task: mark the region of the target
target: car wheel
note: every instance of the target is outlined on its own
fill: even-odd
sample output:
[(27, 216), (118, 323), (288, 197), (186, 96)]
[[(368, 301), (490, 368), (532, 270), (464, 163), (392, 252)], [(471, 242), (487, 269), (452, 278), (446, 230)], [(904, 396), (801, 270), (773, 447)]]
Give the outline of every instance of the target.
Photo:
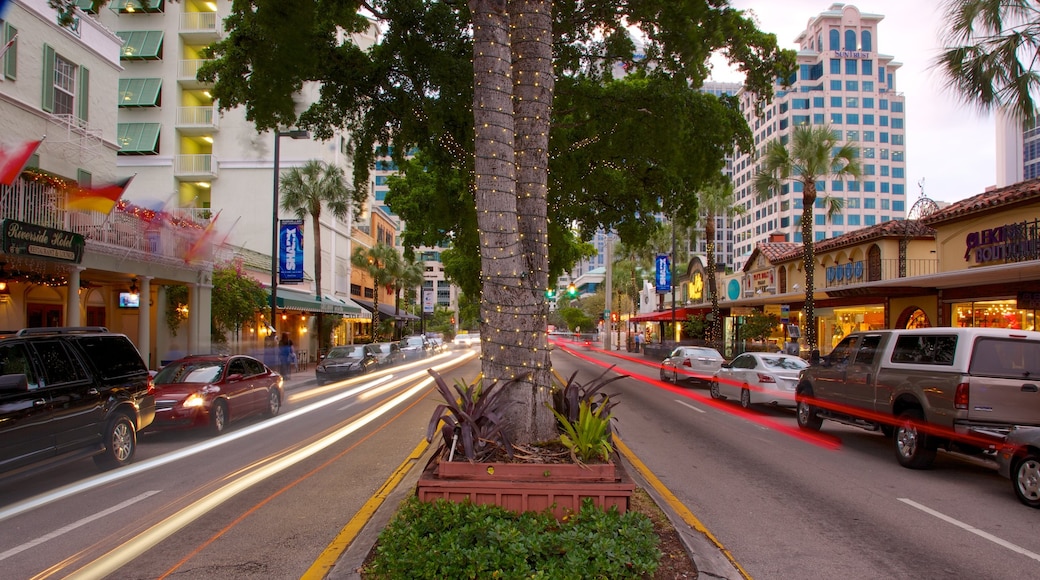
[(751, 398), (750, 391), (747, 385), (744, 385), (742, 388), (740, 398), (740, 405), (745, 409), (749, 409), (751, 405)]
[(923, 422), (922, 411), (915, 409), (909, 409), (900, 414), (898, 423), (895, 429), (894, 438), (895, 450), (897, 459), (902, 466), (913, 469), (925, 469), (931, 466), (936, 454), (936, 450), (930, 438), (920, 427)]
[(712, 399), (720, 399), (721, 397), (719, 383), (717, 379), (712, 379), (710, 383), (709, 391)]
[(218, 435), (224, 432), (227, 426), (227, 408), (226, 404), (223, 400), (214, 401), (210, 411), (210, 422), (209, 426), (210, 430), (214, 435)]
[(813, 394), (811, 389), (806, 388), (798, 391), (796, 395), (797, 411), (797, 423), (801, 429), (813, 431), (819, 431), (822, 425), (823, 420), (818, 415), (818, 410), (809, 402), (812, 398)]
[(280, 394), (276, 388), (271, 388), (268, 390), (267, 405), (263, 414), (267, 417), (274, 417), (279, 413), (281, 404)]
[(1034, 452), (1030, 452), (1014, 464), (1011, 471), (1011, 480), (1016, 495), (1023, 504), (1033, 508), (1040, 508), (1040, 455)]
[(137, 444), (135, 424), (126, 414), (119, 414), (111, 419), (106, 427), (103, 442), (106, 448), (101, 454), (93, 456), (97, 466), (103, 469), (111, 469), (123, 466), (131, 462), (135, 453)]
[(662, 367), (660, 371), (660, 380), (664, 382), (669, 382), (670, 378), (665, 367)]

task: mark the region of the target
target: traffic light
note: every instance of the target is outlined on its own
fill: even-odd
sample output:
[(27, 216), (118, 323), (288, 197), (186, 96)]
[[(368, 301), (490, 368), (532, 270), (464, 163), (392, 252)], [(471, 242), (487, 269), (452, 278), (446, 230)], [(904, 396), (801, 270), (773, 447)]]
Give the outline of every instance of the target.
[(555, 289), (547, 289), (545, 293), (545, 295), (546, 299), (551, 300), (555, 300), (556, 296), (556, 292)]
[(618, 322), (619, 318), (618, 312), (611, 312), (611, 321), (614, 322)]
[(569, 298), (576, 298), (577, 296), (577, 289), (576, 287), (573, 283), (568, 286), (567, 290), (567, 294)]

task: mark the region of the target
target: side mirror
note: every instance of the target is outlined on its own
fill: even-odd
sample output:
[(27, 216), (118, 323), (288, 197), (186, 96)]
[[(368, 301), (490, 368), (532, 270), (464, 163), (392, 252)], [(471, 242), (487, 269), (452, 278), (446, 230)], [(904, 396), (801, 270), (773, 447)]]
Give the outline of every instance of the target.
[(28, 381), (26, 375), (22, 373), (15, 373), (0, 376), (0, 392), (7, 393), (15, 393), (26, 392), (29, 390), (28, 385)]
[(809, 361), (810, 365), (816, 366), (817, 365), (825, 364), (827, 358), (821, 358), (820, 353), (818, 349), (814, 349), (810, 354)]
[(722, 368), (731, 368), (731, 363), (727, 362), (724, 362), (720, 364)]

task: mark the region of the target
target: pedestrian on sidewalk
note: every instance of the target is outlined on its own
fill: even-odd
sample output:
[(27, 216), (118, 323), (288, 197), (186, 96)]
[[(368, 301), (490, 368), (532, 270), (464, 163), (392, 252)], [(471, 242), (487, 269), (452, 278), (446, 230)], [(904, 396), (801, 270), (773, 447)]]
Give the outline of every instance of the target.
[(278, 349), (279, 353), (279, 373), (286, 379), (290, 379), (293, 362), (295, 355), (293, 342), (289, 337), (288, 332), (283, 332), (279, 341)]

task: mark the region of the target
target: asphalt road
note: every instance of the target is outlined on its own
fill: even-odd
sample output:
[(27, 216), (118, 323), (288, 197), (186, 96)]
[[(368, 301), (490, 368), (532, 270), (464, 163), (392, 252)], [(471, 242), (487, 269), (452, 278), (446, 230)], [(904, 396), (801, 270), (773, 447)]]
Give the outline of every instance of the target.
[[(819, 436), (799, 432), (792, 409), (762, 408), (744, 412), (737, 402), (712, 401), (705, 386), (660, 384), (657, 369), (642, 358), (627, 360), (629, 353), (579, 349), (565, 357), (566, 343), (553, 354), (553, 366), (565, 376), (592, 363), (602, 367), (614, 364), (633, 377), (611, 384), (606, 391), (618, 394), (616, 430), (628, 446), (700, 520), (751, 578), (831, 579), (922, 578), (1001, 578), (1036, 577), (1040, 553), (1040, 535), (1036, 534), (1037, 512), (1017, 502), (1008, 481), (996, 475), (992, 465), (941, 453), (933, 469), (919, 472), (898, 466), (890, 441), (879, 434), (827, 422)], [(594, 378), (594, 373), (582, 370), (578, 377)]]
[(0, 578), (191, 578), (224, 579), (300, 577), (423, 437), (437, 398), (431, 391), (425, 369), (434, 364), (451, 365), (441, 370), (448, 380), (475, 376), (479, 369), (474, 349), (467, 357), (454, 353), (391, 369), (394, 378), (406, 379), (400, 387), (379, 372), (351, 382), (316, 388), (311, 376), (294, 378), (281, 414), (273, 419), (246, 419), (215, 439), (201, 432), (144, 433), (134, 465), (99, 475), (90, 459), (30, 479), (0, 484)]
[[(467, 350), (391, 371), (402, 386), (379, 374), (322, 389), (298, 377), (291, 384), (286, 405), (277, 419), (245, 421), (216, 439), (200, 433), (144, 434), (135, 464), (100, 476), (89, 459), (34, 478), (0, 484), (0, 574), (5, 578), (300, 578), (421, 440), (438, 397), (425, 383), (425, 368), (435, 364), (456, 365), (443, 371), (447, 381), (475, 376), (480, 366)], [(1035, 511), (1018, 504), (1007, 483), (988, 466), (941, 454), (934, 470), (912, 472), (897, 465), (889, 442), (879, 434), (827, 424), (819, 437), (799, 433), (792, 411), (766, 408), (744, 413), (736, 403), (711, 401), (704, 387), (662, 385), (650, 360), (560, 344), (552, 356), (560, 375), (588, 381), (612, 364), (632, 377), (609, 385), (606, 392), (618, 394), (617, 429), (624, 442), (721, 543), (751, 578), (993, 578), (1034, 577), (1040, 551)]]

